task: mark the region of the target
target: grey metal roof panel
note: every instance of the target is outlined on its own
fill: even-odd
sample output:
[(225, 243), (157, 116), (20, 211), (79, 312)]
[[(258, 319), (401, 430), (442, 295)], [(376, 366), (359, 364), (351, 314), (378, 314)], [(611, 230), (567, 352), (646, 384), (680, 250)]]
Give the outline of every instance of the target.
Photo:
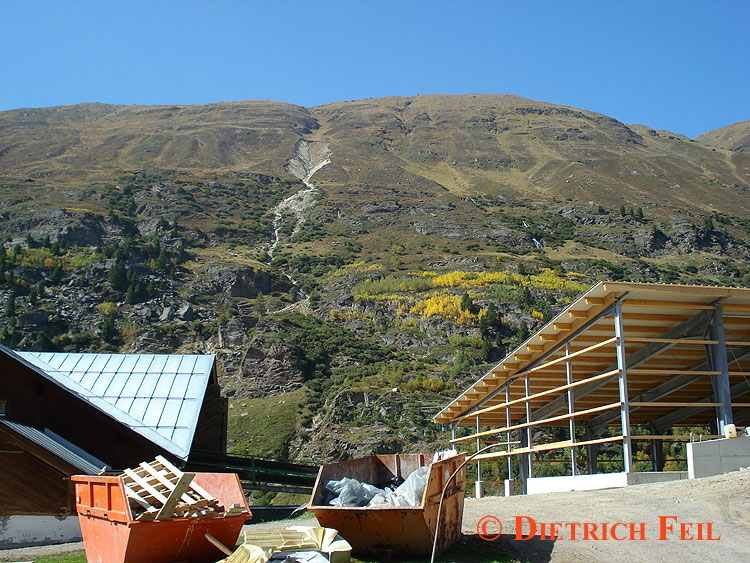
[(67, 354), (63, 359), (59, 366), (54, 366), (61, 371), (70, 372), (75, 371), (76, 365), (80, 362), (83, 357), (83, 354)]
[[(169, 356), (167, 355), (160, 354), (152, 356), (151, 360), (148, 365), (147, 369), (153, 372), (163, 372), (169, 358)], [(143, 370), (145, 373), (146, 369)]]
[(25, 425), (12, 421), (4, 419), (0, 419), (0, 423), (33, 442), (86, 474), (98, 474), (101, 469), (108, 466), (102, 462), (79, 448), (75, 447), (78, 452), (72, 450), (71, 444), (55, 434), (51, 432), (43, 432), (33, 427)]
[(205, 391), (210, 379), (215, 357), (211, 355), (89, 354), (14, 352), (19, 356), (39, 369), (57, 382), (158, 445), (182, 459), (187, 458), (195, 431)]
[(92, 361), (89, 365), (85, 367), (82, 371), (92, 370), (93, 371), (102, 371), (106, 365), (109, 360), (108, 355), (104, 354), (93, 354)]
[(139, 356), (131, 355), (125, 355), (117, 369), (113, 370), (113, 373), (118, 372), (132, 373), (136, 365)]

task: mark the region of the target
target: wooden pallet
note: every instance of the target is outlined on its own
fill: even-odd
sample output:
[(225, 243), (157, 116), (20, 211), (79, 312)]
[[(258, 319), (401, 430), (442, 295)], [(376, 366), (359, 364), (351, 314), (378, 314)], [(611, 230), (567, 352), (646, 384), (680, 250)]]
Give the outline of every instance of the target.
[(137, 468), (125, 470), (121, 477), (136, 520), (161, 519), (180, 517), (191, 517), (205, 515), (212, 512), (217, 512), (217, 500), (193, 481), (195, 473), (183, 473), (162, 456), (158, 456), (150, 463), (141, 463)]

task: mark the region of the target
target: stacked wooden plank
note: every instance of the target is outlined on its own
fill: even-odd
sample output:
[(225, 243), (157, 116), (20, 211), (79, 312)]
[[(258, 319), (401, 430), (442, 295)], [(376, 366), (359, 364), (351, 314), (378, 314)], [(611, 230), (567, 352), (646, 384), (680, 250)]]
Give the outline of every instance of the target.
[[(138, 520), (160, 519), (204, 516), (210, 513), (220, 512), (217, 500), (193, 481), (195, 473), (183, 473), (162, 456), (158, 456), (150, 463), (141, 463), (137, 468), (126, 469), (121, 476), (134, 518)], [(228, 507), (223, 516), (235, 514), (243, 510), (238, 506)]]

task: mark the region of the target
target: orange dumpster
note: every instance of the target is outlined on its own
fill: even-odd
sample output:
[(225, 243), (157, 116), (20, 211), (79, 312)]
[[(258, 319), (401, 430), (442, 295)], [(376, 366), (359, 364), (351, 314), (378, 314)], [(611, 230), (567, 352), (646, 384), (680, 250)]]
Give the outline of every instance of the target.
[(78, 475), (71, 478), (75, 486), (76, 503), (87, 560), (98, 563), (167, 563), (176, 561), (195, 562), (214, 562), (222, 557), (221, 552), (205, 538), (206, 532), (231, 549), (234, 547), (244, 522), (252, 516), (236, 474), (216, 473), (196, 473), (193, 481), (218, 500), (219, 506), (228, 507), (239, 504), (241, 511), (233, 510), (228, 516), (221, 512), (210, 512), (203, 516), (170, 518), (158, 520), (135, 520), (126, 493), (122, 477)]
[(360, 557), (425, 556), (430, 554), (435, 530), (439, 526), (437, 553), (441, 552), (460, 538), (465, 489), (465, 468), (461, 469), (446, 491), (439, 523), (437, 522), (440, 497), (446, 481), (463, 462), (466, 456), (462, 454), (431, 464), (420, 506), (410, 507), (395, 506), (357, 507), (331, 506), (327, 504), (329, 493), (324, 486), (326, 482), (347, 477), (382, 488), (394, 478), (406, 479), (410, 473), (418, 468), (429, 464), (431, 457), (420, 454), (396, 454), (371, 456), (349, 461), (321, 466), (308, 507), (313, 512), (321, 526), (335, 529), (352, 545), (352, 553)]

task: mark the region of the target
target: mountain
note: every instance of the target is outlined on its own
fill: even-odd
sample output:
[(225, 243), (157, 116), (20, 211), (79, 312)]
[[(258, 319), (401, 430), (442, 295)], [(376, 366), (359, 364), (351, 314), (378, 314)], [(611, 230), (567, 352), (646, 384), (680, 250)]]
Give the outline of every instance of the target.
[(340, 459), (366, 453), (423, 449), (443, 439), (424, 406), (438, 407), (597, 279), (750, 285), (750, 155), (744, 148), (748, 122), (707, 133), (695, 140), (642, 125), (627, 125), (595, 112), (505, 95), (429, 96), (353, 100), (308, 108), (274, 102), (254, 101), (192, 106), (119, 106), (94, 104), (0, 112), (0, 300), (5, 304), (0, 341), (18, 349), (173, 351), (218, 352), (223, 386), (231, 398), (231, 449), (237, 452), (318, 460)]
[(750, 152), (750, 121), (744, 121), (710, 131), (696, 138), (697, 141), (708, 146), (732, 151), (743, 152)]

